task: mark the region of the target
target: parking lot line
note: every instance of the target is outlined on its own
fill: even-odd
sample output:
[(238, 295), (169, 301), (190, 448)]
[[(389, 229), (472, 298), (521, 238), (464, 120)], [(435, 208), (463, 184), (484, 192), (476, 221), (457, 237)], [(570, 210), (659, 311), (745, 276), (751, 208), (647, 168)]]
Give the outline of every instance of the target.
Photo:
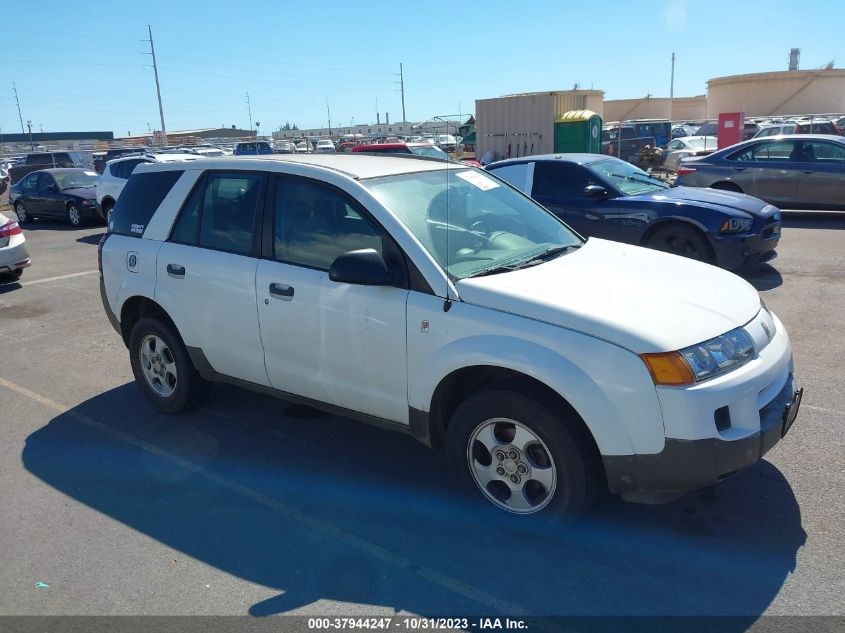
[(55, 281), (99, 273), (99, 270), (90, 270), (81, 272), (73, 273), (57, 276), (39, 279), (31, 281), (25, 281), (20, 285), (27, 286)]
[(420, 577), (449, 591), (474, 601), (483, 606), (510, 615), (523, 616), (528, 614), (523, 608), (477, 589), (449, 576), (390, 551), (359, 536), (290, 506), (230, 479), (214, 473), (199, 465), (125, 432), (107, 426), (87, 415), (69, 408), (47, 397), (0, 377), (0, 386), (32, 400), (59, 414), (65, 414), (79, 422), (167, 461), (245, 498), (262, 505), (323, 533), (346, 545), (363, 552), (381, 561), (395, 566), (406, 572), (412, 572)]

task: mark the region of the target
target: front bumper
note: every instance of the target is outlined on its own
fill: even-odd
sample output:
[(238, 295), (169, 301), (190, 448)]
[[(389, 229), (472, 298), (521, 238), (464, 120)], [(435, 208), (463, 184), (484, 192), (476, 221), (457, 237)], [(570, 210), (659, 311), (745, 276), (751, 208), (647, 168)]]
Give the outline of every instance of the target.
[(786, 383), (774, 399), (760, 410), (760, 431), (736, 440), (713, 438), (685, 440), (667, 438), (663, 451), (658, 454), (602, 457), (610, 490), (632, 501), (650, 501), (671, 500), (686, 492), (711, 485), (752, 465), (776, 445), (789, 429), (785, 419), (786, 411), (800, 393), (794, 376), (790, 373)]
[(666, 440), (662, 451), (654, 454), (603, 456), (609, 488), (630, 500), (650, 501), (671, 500), (684, 492), (707, 486), (753, 464), (780, 440), (784, 424), (784, 410), (799, 390), (793, 374), (792, 350), (788, 334), (780, 321), (766, 310), (761, 309), (756, 316), (743, 326), (755, 342), (756, 356), (744, 365), (723, 375), (686, 387), (657, 387)]
[(763, 217), (757, 217), (751, 234), (729, 235), (718, 233), (710, 234), (710, 241), (713, 246), (718, 265), (729, 270), (735, 270), (754, 265), (767, 262), (775, 258), (777, 254), (775, 250), (781, 236), (782, 224), (780, 210)]

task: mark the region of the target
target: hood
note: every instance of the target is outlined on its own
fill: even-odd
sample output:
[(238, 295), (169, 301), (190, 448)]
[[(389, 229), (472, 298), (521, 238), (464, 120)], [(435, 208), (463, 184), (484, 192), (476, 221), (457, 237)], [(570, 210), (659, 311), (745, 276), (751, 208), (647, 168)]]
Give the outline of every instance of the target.
[(580, 249), (542, 264), (510, 272), (460, 280), (456, 285), (461, 301), (550, 323), (609, 341), (637, 353), (672, 351), (707, 340), (748, 322), (758, 313), (761, 303), (757, 291), (740, 277), (713, 266), (677, 256), (639, 247), (594, 238), (590, 238)]
[(85, 199), (92, 199), (96, 198), (96, 187), (82, 187), (78, 188), (71, 188), (63, 190), (61, 193), (65, 195), (69, 195)]
[(745, 194), (728, 191), (705, 188), (678, 186), (641, 195), (627, 197), (623, 200), (630, 201), (681, 203), (690, 203), (700, 206), (706, 206), (721, 211), (739, 211), (758, 216), (762, 210), (769, 205), (760, 199)]

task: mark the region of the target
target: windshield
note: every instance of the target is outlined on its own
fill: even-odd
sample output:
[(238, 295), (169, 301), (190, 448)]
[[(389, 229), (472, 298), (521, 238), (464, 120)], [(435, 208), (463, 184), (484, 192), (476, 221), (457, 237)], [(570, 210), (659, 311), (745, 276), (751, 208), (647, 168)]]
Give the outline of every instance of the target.
[(414, 146), (408, 147), (413, 154), (428, 157), (443, 159), (448, 159), (449, 157), (447, 153), (441, 149), (433, 145), (427, 145), (423, 146)]
[(687, 139), (686, 142), (690, 147), (697, 150), (702, 149), (708, 148), (715, 149), (717, 146), (717, 138), (713, 137), (708, 137), (704, 138), (697, 138)]
[(614, 158), (610, 158), (585, 165), (588, 169), (612, 186), (625, 196), (634, 196), (669, 188), (669, 186), (649, 176), (642, 170), (624, 161)]
[(554, 216), (530, 199), (481, 170), (461, 168), (422, 172), (362, 180), (364, 185), (403, 222), (453, 280), (486, 273), (501, 272), (537, 260), (550, 252), (561, 254), (556, 249), (580, 246), (583, 241)]
[(63, 190), (76, 188), (95, 187), (98, 180), (98, 176), (96, 172), (79, 170), (78, 172), (55, 172), (53, 175), (60, 189)]

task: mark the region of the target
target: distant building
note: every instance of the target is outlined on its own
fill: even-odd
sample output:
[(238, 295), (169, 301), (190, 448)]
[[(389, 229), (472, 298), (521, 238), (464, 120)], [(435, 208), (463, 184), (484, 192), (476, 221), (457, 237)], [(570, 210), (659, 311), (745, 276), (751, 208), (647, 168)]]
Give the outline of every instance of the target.
[[(32, 145), (36, 148), (74, 150), (98, 149), (106, 145), (114, 140), (113, 132), (99, 131), (92, 132), (33, 132), (31, 136)], [(15, 153), (31, 151), (30, 133), (13, 134), (3, 133), (0, 136), (0, 152)]]
[[(168, 131), (167, 135), (168, 143), (173, 145), (211, 139), (223, 139), (234, 140), (255, 138), (257, 134), (256, 130), (241, 129), (233, 127), (219, 127), (217, 128), (204, 128), (174, 131)], [(152, 131), (145, 134), (120, 137), (115, 140), (119, 142), (129, 145), (154, 145), (154, 135)]]
[[(420, 122), (396, 122), (388, 123), (384, 122), (373, 124), (361, 124), (346, 126), (331, 127), (331, 138), (336, 139), (348, 135), (361, 135), (365, 137), (398, 135), (407, 136), (424, 133), (420, 131), (414, 131), (415, 126), (421, 126)], [(274, 140), (280, 140), (306, 138), (312, 139), (330, 138), (329, 127), (307, 128), (293, 130), (285, 130), (275, 131), (271, 134)]]

